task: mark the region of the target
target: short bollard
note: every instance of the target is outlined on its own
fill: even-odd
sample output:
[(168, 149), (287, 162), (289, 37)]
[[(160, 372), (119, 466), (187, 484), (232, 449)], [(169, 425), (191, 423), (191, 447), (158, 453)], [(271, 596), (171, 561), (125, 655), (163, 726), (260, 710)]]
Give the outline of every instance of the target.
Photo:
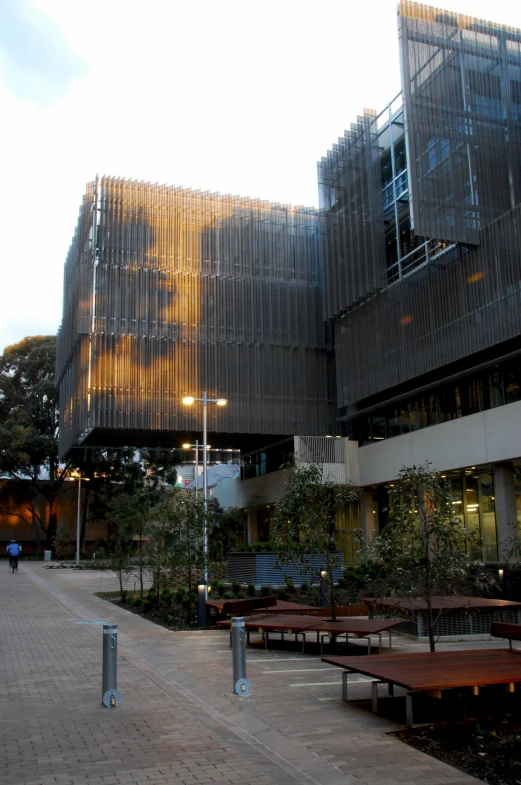
[(206, 627), (206, 592), (207, 588), (205, 584), (199, 584), (197, 588), (198, 588), (198, 627), (202, 628)]
[(105, 707), (109, 708), (113, 708), (120, 705), (120, 696), (117, 690), (117, 624), (111, 623), (103, 624), (103, 661), (102, 684), (102, 702)]
[(320, 571), (320, 585), (321, 603), (322, 607), (327, 607), (329, 604), (329, 597), (328, 575), (327, 570)]
[(245, 645), (246, 641), (244, 617), (236, 617), (231, 619), (232, 643), (233, 677), (234, 692), (239, 695), (248, 695), (251, 691), (251, 686), (246, 677), (246, 656)]

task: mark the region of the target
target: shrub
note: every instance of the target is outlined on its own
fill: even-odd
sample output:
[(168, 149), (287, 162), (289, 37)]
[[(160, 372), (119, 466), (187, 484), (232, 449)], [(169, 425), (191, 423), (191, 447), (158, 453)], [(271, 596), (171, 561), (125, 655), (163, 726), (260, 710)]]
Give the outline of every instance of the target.
[(142, 603), (143, 602), (141, 597), (139, 596), (135, 597), (134, 597), (132, 602), (133, 606), (137, 608), (141, 607)]
[(151, 599), (148, 599), (143, 602), (143, 609), (144, 613), (148, 613), (152, 610), (153, 604), (150, 600)]
[(267, 585), (263, 585), (261, 588), (261, 596), (269, 596), (271, 592), (271, 586)]
[(290, 594), (292, 594), (295, 592), (295, 588), (294, 584), (293, 579), (288, 577), (285, 580), (286, 585), (285, 586), (286, 591)]
[(289, 599), (289, 595), (287, 591), (282, 588), (277, 591), (277, 598), (280, 600), (287, 600)]
[(165, 587), (161, 593), (161, 599), (163, 603), (168, 604), (171, 602), (172, 593), (169, 587)]
[(249, 597), (254, 597), (255, 595), (255, 584), (251, 583), (249, 585), (248, 583), (247, 592)]
[(240, 584), (238, 580), (234, 579), (231, 585), (232, 591), (235, 595), (239, 593), (241, 588)]
[(235, 596), (236, 599), (246, 599), (246, 597), (245, 593), (241, 592), (238, 592)]
[(182, 603), (185, 598), (186, 593), (184, 588), (183, 587), (179, 587), (176, 591), (175, 596), (175, 601), (178, 603)]
[(338, 587), (342, 589), (346, 588), (347, 586), (347, 580), (344, 578), (339, 578), (338, 581)]
[(212, 579), (209, 584), (209, 586), (212, 590), (212, 592), (217, 592), (219, 591), (218, 586), (219, 586), (219, 582), (218, 579)]
[(221, 595), (226, 591), (225, 584), (223, 581), (219, 581), (217, 584), (217, 590)]
[(227, 600), (232, 599), (232, 596), (230, 592), (224, 592), (222, 596), (222, 599)]
[(301, 590), (304, 591), (308, 591), (309, 589), (309, 584), (306, 582), (302, 582), (301, 585)]
[(126, 590), (123, 590), (121, 593), (121, 600), (122, 602), (126, 602), (127, 600), (128, 594)]

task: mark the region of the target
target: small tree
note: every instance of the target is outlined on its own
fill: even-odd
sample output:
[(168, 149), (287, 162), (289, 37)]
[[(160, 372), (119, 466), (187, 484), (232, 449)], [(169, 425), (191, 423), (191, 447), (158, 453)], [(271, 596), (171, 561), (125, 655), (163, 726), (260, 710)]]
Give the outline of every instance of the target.
[(117, 574), (119, 582), (121, 599), (123, 599), (124, 593), (123, 579), (131, 573), (134, 568), (132, 557), (133, 551), (132, 528), (122, 523), (117, 529), (109, 541), (109, 548), (107, 558), (107, 566)]
[[(154, 562), (157, 576), (163, 568), (167, 568), (171, 574), (181, 571), (186, 574), (188, 585), (188, 598), (187, 619), (190, 624), (192, 613), (192, 588), (196, 580), (196, 573), (203, 565), (202, 545), (203, 537), (204, 505), (202, 499), (196, 497), (194, 493), (175, 488), (166, 493), (154, 509), (151, 522), (147, 529), (147, 534), (149, 538), (148, 549), (153, 549)], [(160, 587), (157, 585), (158, 596)]]
[(210, 563), (217, 563), (225, 561), (228, 551), (232, 548), (236, 548), (243, 532), (244, 527), (242, 511), (238, 508), (233, 508), (223, 509), (217, 498), (213, 497), (208, 500), (209, 555)]
[(338, 484), (323, 480), (321, 468), (313, 463), (304, 467), (295, 468), (288, 479), (284, 496), (277, 504), (272, 522), (272, 542), (280, 564), (286, 564), (295, 561), (311, 570), (309, 559), (310, 554), (319, 554), (323, 556), (328, 578), (328, 591), (333, 620), (336, 621), (336, 607), (333, 571), (338, 564), (338, 558), (336, 554), (335, 519), (337, 510), (348, 502), (355, 501), (358, 497), (358, 490), (350, 486)]
[(368, 545), (368, 555), (379, 568), (379, 576), (373, 583), (373, 589), (376, 597), (407, 596), (423, 599), (426, 605), (430, 651), (435, 651), (434, 618), (432, 601), (435, 596), (467, 594), (491, 589), (491, 580), (482, 564), (471, 559), (469, 552), (481, 545), (477, 533), (465, 527), (455, 513), (449, 485), (428, 464), (402, 468), (397, 482), (390, 495), (389, 520)]

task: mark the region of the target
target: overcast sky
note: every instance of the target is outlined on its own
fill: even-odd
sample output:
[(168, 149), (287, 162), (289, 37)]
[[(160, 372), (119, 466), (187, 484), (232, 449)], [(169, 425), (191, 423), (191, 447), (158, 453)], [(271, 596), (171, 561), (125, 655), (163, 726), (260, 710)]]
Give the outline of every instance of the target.
[[(61, 317), (63, 263), (73, 234), (85, 185), (98, 173), (160, 182), (296, 204), (317, 205), (316, 162), (365, 107), (380, 109), (400, 90), (395, 0), (146, 0), (0, 0), (0, 141), (1, 275), (0, 350), (28, 335), (56, 333)], [(521, 28), (520, 0), (449, 0), (446, 8)]]

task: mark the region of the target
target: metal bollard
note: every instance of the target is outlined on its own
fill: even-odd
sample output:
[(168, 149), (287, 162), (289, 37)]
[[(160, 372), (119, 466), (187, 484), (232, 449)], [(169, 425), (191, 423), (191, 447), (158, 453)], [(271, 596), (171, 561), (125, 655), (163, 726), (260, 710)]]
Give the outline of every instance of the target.
[(120, 706), (120, 696), (117, 690), (117, 624), (111, 623), (103, 624), (103, 661), (102, 684), (102, 703), (107, 708)]
[(251, 687), (246, 677), (246, 657), (245, 644), (246, 640), (245, 629), (245, 622), (244, 617), (236, 617), (231, 620), (232, 645), (233, 677), (234, 692), (239, 695), (247, 695), (251, 692)]
[(207, 588), (205, 584), (198, 584), (198, 628), (206, 628), (206, 594)]
[(321, 603), (322, 607), (328, 607), (329, 603), (329, 591), (328, 574), (326, 570), (322, 570), (320, 574), (320, 585)]

